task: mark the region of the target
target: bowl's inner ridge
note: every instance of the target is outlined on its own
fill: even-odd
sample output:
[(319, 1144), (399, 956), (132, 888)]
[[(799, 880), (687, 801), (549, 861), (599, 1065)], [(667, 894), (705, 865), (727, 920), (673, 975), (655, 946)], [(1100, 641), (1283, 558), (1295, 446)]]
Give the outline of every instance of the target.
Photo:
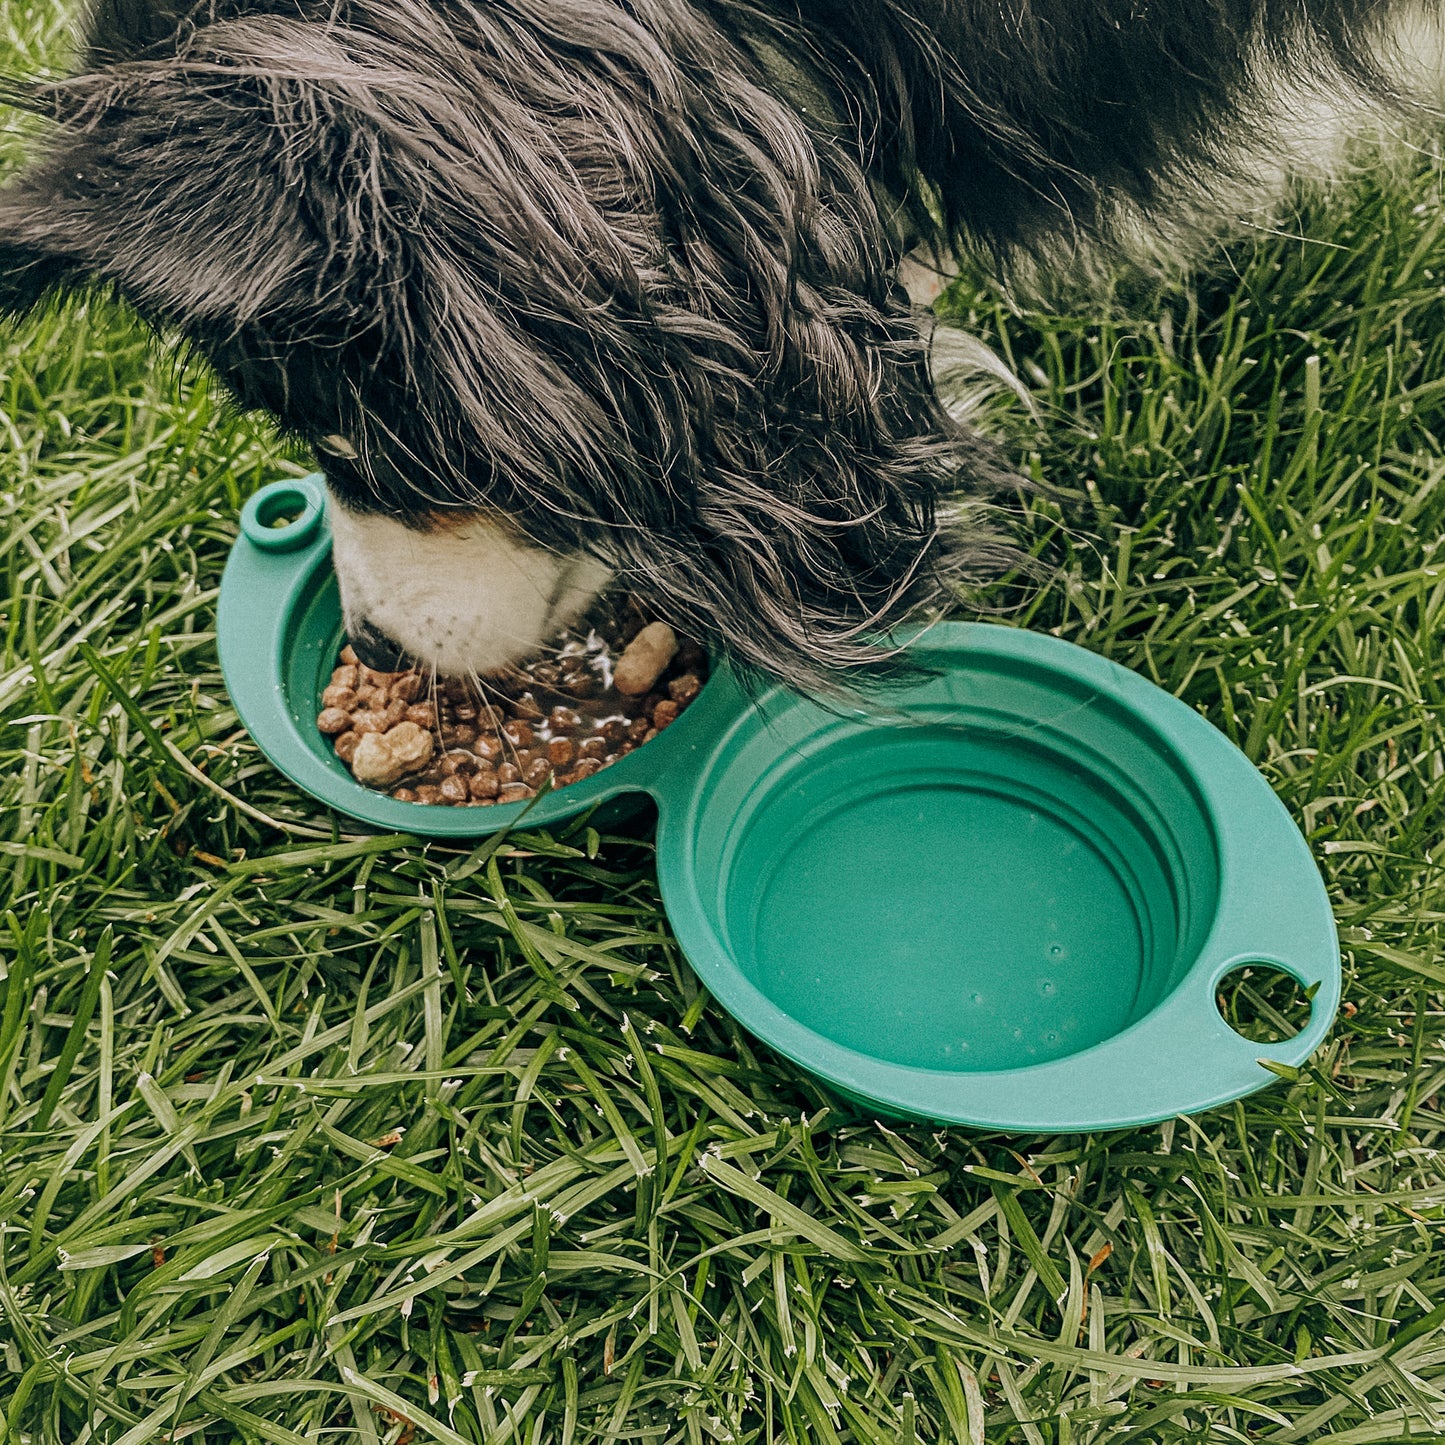
[(1192, 786), (1161, 739), (1110, 701), (1070, 695), (1071, 685), (1029, 668), (1014, 666), (929, 682), (909, 707), (919, 726), (884, 726), (845, 720), (796, 703), (734, 747), (715, 778), (697, 828), (693, 869), (724, 945), (755, 987), (790, 1017), (834, 1042), (894, 1063), (957, 1072), (1006, 1069), (1048, 1062), (1101, 1042), (1143, 1017), (1173, 989), (1194, 961), (1216, 908), (1219, 881), (1212, 829)]

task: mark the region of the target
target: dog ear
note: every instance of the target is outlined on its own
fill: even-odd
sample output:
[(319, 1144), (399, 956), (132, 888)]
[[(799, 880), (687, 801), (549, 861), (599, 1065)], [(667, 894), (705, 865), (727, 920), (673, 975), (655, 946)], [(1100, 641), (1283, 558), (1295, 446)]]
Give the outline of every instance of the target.
[[(234, 339), (267, 310), (318, 249), (303, 209), (307, 198), (277, 154), (300, 141), (276, 123), (270, 100), (257, 86), (227, 73), (228, 57), (218, 52), (193, 59), (164, 46), (160, 54), (111, 64), (56, 82), (6, 86), (3, 99), (47, 118), (54, 126), (40, 156), (0, 196), (0, 312), (23, 313), (51, 291), (94, 286), (115, 289), (150, 323), (180, 332), (193, 343)], [(120, 45), (119, 30), (93, 44)], [(136, 44), (146, 37), (126, 31)]]

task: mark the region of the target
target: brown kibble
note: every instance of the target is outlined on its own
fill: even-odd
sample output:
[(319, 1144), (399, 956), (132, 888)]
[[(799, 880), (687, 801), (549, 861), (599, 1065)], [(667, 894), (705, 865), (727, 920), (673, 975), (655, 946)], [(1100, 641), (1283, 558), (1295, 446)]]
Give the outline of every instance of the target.
[(668, 685), (669, 694), (672, 700), (684, 707), (698, 695), (702, 686), (700, 678), (694, 673), (687, 673), (672, 680)]
[(386, 733), (369, 732), (363, 735), (352, 762), (352, 770), (358, 781), (370, 786), (388, 788), (407, 774), (418, 771), (430, 761), (434, 750), (431, 734), (413, 724), (403, 721)]
[(613, 669), (613, 684), (617, 691), (629, 697), (646, 693), (661, 675), (677, 651), (678, 641), (673, 629), (665, 622), (653, 622), (644, 627), (627, 646)]
[(318, 716), (317, 725), (321, 732), (329, 736), (343, 733), (351, 727), (352, 719), (349, 713), (339, 707), (327, 706)]
[[(342, 664), (356, 668), (359, 664), (359, 658), (352, 646), (348, 643), (341, 649), (340, 656)], [(355, 679), (349, 685), (355, 685)]]
[[(402, 802), (478, 806), (529, 799), (546, 786), (563, 787), (595, 775), (668, 727), (701, 691), (707, 678), (707, 657), (700, 647), (678, 639), (665, 624), (649, 623), (637, 603), (624, 600), (600, 611), (587, 643), (575, 633), (562, 637), (559, 652), (485, 685), (459, 678), (434, 679), (415, 668), (389, 674), (359, 664), (353, 651), (333, 672), (320, 705), (336, 754), (360, 780), (383, 789)], [(649, 650), (659, 670), (645, 677), (636, 660)], [(393, 734), (415, 752), (401, 757), (393, 755)], [(635, 675), (628, 681), (627, 642)], [(615, 689), (603, 679), (618, 676), (622, 684)]]

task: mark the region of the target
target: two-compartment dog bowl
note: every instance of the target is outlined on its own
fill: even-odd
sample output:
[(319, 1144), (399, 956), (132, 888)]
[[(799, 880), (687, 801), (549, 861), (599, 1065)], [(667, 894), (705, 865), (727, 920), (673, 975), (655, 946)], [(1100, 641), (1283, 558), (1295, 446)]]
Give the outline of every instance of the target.
[[(828, 711), (777, 687), (750, 699), (720, 667), (691, 707), (657, 739), (592, 777), (527, 804), (453, 808), (401, 802), (356, 784), (314, 723), (343, 635), (319, 480), (273, 483), (248, 502), (222, 585), (218, 623), (221, 660), (236, 709), (262, 751), (299, 786), (344, 813), (382, 827), (438, 837), (480, 837), (516, 823), (549, 824), (628, 791), (649, 793), (658, 805), (657, 857), (664, 903), (681, 947), (713, 996), (753, 1033), (854, 1100), (886, 1115), (1025, 1131), (1095, 1130), (1142, 1124), (1232, 1101), (1272, 1081), (1259, 1058), (1299, 1066), (1325, 1037), (1339, 1003), (1339, 953), (1326, 893), (1303, 839), (1259, 772), (1201, 716), (1138, 676), (1067, 642), (1003, 626), (943, 624), (913, 644), (932, 676), (889, 697), (880, 713)], [(1289, 974), (1311, 998), (1310, 1023), (1290, 1041), (1262, 1046), (1232, 1031), (1215, 1006), (1223, 976), (1247, 965)]]

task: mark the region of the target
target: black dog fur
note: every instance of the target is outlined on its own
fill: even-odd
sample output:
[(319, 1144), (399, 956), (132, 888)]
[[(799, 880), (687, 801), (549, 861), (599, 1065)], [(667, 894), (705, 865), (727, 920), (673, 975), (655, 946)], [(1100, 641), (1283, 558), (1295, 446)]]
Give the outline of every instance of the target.
[(1106, 270), (1122, 255), (1153, 264), (1247, 204), (1284, 95), (1334, 89), (1374, 115), (1419, 113), (1421, 100), (1391, 61), (1393, 4), (1369, 0), (303, 0), (101, 0), (73, 76), (10, 82), (4, 97), (55, 122), (43, 152), (0, 197), (0, 307), (19, 313), (57, 289), (112, 285), (148, 320), (207, 356), (243, 406), (265, 408), (316, 449), (335, 493), (350, 507), (399, 517), (425, 535), (457, 514), (501, 518), (540, 548), (600, 555), (682, 630), (718, 643), (761, 672), (819, 692), (886, 659), (876, 636), (920, 605), (1009, 565), (985, 503), (1010, 485), (1009, 470), (987, 442), (949, 417), (929, 378), (929, 342), (896, 278), (900, 257), (912, 246), (985, 258), (1011, 275)]

